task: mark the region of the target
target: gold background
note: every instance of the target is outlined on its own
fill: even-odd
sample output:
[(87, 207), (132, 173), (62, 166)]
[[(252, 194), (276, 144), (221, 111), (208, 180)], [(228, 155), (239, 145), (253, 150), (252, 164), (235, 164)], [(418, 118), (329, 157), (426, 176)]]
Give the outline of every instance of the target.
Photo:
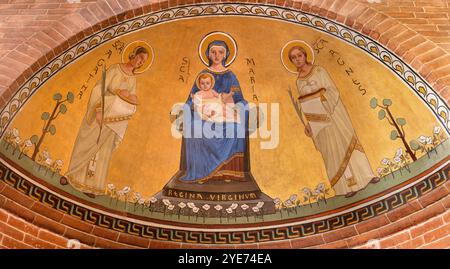
[[(296, 76), (284, 69), (280, 59), (280, 50), (289, 41), (295, 39), (303, 40), (312, 45), (320, 37), (328, 41), (327, 48), (340, 52), (347, 65), (354, 69), (353, 77), (358, 79), (368, 91), (363, 97), (344, 70), (326, 50), (316, 55), (315, 63), (327, 69), (336, 84), (373, 169), (375, 170), (383, 157), (393, 158), (396, 149), (402, 145), (400, 140), (391, 141), (389, 137), (391, 129), (388, 123), (377, 119), (377, 111), (369, 108), (369, 101), (372, 97), (393, 99), (392, 109), (394, 116), (406, 118), (407, 124), (405, 128), (408, 141), (422, 135), (430, 135), (437, 121), (431, 112), (407, 86), (388, 69), (361, 50), (328, 35), (310, 28), (277, 21), (258, 18), (228, 17), (217, 18), (196, 18), (162, 24), (124, 36), (119, 39), (127, 44), (136, 40), (145, 40), (153, 47), (155, 55), (153, 64), (148, 71), (137, 77), (137, 94), (140, 100), (137, 112), (131, 120), (123, 142), (113, 154), (108, 181), (119, 187), (128, 186), (146, 196), (152, 195), (160, 190), (178, 168), (179, 164), (181, 140), (172, 137), (168, 114), (173, 104), (185, 101), (197, 75), (204, 68), (197, 54), (199, 42), (204, 35), (213, 31), (225, 31), (235, 38), (238, 45), (238, 57), (230, 67), (239, 80), (246, 100), (252, 101), (249, 68), (246, 63), (246, 58), (254, 58), (256, 65), (256, 92), (260, 102), (280, 103), (280, 140), (277, 148), (270, 150), (260, 150), (260, 139), (251, 139), (251, 164), (252, 172), (262, 190), (270, 196), (285, 199), (292, 193), (298, 193), (302, 187), (315, 187), (318, 182), (328, 182), (320, 153), (316, 151), (310, 138), (306, 137), (287, 92), (290, 86), (296, 95)], [(47, 82), (22, 109), (10, 126), (19, 129), (23, 139), (39, 133), (42, 127), (41, 113), (52, 109), (55, 103), (52, 99), (53, 94), (58, 91), (64, 95), (70, 89), (76, 95), (96, 63), (112, 45), (112, 41), (97, 48), (61, 71)], [(78, 128), (84, 115), (90, 92), (94, 84), (101, 76), (100, 72), (90, 81), (88, 89), (81, 100), (76, 97), (74, 104), (68, 105), (68, 112), (54, 121), (57, 131), (55, 137), (48, 134), (41, 149), (48, 148), (53, 160), (60, 159), (64, 161), (63, 174), (67, 169)], [(189, 80), (187, 84), (178, 80), (183, 56), (191, 60)], [(108, 65), (119, 62), (121, 57), (115, 52)]]

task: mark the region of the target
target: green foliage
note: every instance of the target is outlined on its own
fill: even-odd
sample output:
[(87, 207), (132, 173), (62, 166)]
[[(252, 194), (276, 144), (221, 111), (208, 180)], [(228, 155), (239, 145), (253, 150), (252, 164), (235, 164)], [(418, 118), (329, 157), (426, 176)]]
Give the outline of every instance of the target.
[(60, 112), (60, 113), (65, 114), (67, 111), (67, 107), (63, 104), (61, 104), (59, 108)]
[(398, 125), (402, 126), (406, 125), (406, 120), (403, 118), (397, 118), (396, 120)]
[(53, 135), (57, 134), (56, 133), (56, 129), (55, 125), (51, 124), (53, 125), (50, 125), (48, 131)]
[(411, 147), (411, 149), (416, 151), (417, 150), (420, 148), (419, 143), (415, 140), (411, 140), (409, 143)]
[(42, 112), (41, 119), (44, 120), (48, 120), (50, 118), (50, 114), (48, 112), (44, 112), (43, 114)]
[(392, 100), (388, 99), (384, 99), (383, 101), (383, 105), (385, 106), (389, 106), (392, 105)]
[(378, 113), (378, 118), (379, 120), (383, 120), (385, 118), (386, 114), (385, 110), (383, 109), (381, 109)]
[(74, 95), (70, 90), (67, 94), (67, 100), (69, 103), (73, 103), (74, 101)]
[(53, 97), (54, 100), (56, 101), (60, 101), (62, 99), (62, 95), (60, 93), (56, 93)]
[(373, 110), (374, 109), (377, 107), (378, 103), (377, 104), (377, 100), (375, 97), (371, 99), (370, 102), (370, 106)]
[(38, 137), (37, 135), (32, 135), (34, 136), (31, 136), (30, 140), (33, 144), (37, 145), (35, 144), (37, 143), (39, 138)]
[(392, 130), (390, 136), (391, 140), (394, 140), (398, 138), (399, 137), (398, 134), (397, 130)]

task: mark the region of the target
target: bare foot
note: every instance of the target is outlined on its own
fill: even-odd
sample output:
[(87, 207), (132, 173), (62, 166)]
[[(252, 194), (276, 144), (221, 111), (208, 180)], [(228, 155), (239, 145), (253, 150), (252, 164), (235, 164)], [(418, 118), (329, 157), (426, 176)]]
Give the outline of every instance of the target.
[(345, 196), (345, 198), (349, 198), (352, 197), (357, 193), (353, 191), (354, 192), (347, 193)]
[(380, 180), (380, 178), (379, 177), (375, 177), (371, 179), (370, 183), (375, 184), (379, 182)]
[(84, 192), (84, 194), (90, 198), (95, 199), (96, 197), (97, 196), (91, 193), (88, 193)]
[(66, 177), (62, 176), (60, 179), (60, 184), (63, 185), (68, 185), (68, 181)]

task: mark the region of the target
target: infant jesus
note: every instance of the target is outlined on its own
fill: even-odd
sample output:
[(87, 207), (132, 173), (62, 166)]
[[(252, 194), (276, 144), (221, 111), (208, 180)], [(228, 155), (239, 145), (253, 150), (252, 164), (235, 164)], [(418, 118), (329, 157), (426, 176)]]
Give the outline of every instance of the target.
[(199, 90), (196, 94), (190, 94), (194, 104), (194, 108), (201, 116), (203, 120), (218, 122), (233, 122), (240, 123), (240, 116), (237, 110), (237, 108), (232, 98), (233, 92), (219, 94), (213, 89), (215, 82), (214, 77), (208, 73), (201, 73), (196, 80), (196, 83)]

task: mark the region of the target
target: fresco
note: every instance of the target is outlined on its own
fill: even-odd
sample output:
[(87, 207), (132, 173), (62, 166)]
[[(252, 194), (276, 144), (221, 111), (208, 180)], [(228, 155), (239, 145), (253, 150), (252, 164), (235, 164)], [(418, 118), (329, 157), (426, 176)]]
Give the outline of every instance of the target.
[[(88, 50), (81, 46), (76, 47), (83, 55), (55, 72), (30, 94), (17, 97), (22, 103), (9, 110), (11, 117), (2, 121), (2, 140), (0, 151), (4, 160), (25, 176), (39, 180), (63, 196), (75, 197), (92, 205), (151, 219), (169, 220), (180, 223), (254, 223), (311, 216), (359, 203), (386, 191), (404, 185), (409, 180), (445, 161), (449, 152), (446, 106), (440, 100), (428, 98), (426, 85), (419, 83), (420, 78), (411, 76), (418, 91), (403, 77), (404, 67), (389, 68), (371, 53), (381, 54), (380, 47), (370, 47), (367, 52), (343, 39), (316, 28), (272, 19), (241, 16), (214, 16), (171, 21), (136, 30), (100, 43)], [(385, 53), (384, 60), (392, 64), (395, 56)]]

